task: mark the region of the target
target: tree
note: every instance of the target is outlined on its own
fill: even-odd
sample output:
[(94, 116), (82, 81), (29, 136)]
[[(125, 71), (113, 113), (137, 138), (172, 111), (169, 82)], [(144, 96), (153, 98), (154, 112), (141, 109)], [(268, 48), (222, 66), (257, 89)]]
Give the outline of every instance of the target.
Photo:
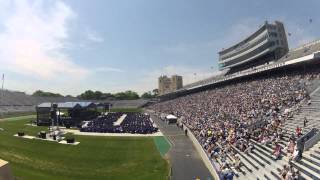
[(110, 93), (103, 93), (102, 95), (102, 99), (113, 99), (114, 97), (114, 95)]
[(32, 95), (32, 96), (45, 97), (63, 97), (61, 94), (57, 93), (45, 92), (41, 90), (39, 90), (35, 91)]
[(159, 94), (159, 90), (157, 89), (153, 89), (152, 91), (154, 96), (158, 96)]
[(96, 91), (88, 90), (83, 93), (77, 96), (79, 99), (90, 100), (102, 100), (111, 99), (124, 100), (128, 100), (139, 99), (139, 95), (136, 92), (132, 91), (128, 90), (130, 91), (121, 92), (114, 94), (108, 93), (104, 93), (100, 91)]
[(152, 93), (149, 91), (150, 92), (146, 92), (141, 95), (141, 98), (146, 99), (150, 99), (154, 97)]
[(86, 100), (91, 99), (93, 99), (94, 95), (94, 92), (92, 90), (88, 90), (78, 96), (78, 98)]
[(114, 95), (117, 100), (130, 100), (139, 99), (139, 97), (138, 93), (134, 92), (135, 91), (127, 90), (129, 91), (121, 92), (117, 93)]
[(151, 91), (149, 91), (142, 94), (141, 98), (148, 99), (154, 98), (158, 96), (158, 89), (154, 89)]
[(101, 100), (103, 96), (103, 93), (99, 91), (96, 91), (88, 90), (78, 96), (78, 98), (86, 100)]

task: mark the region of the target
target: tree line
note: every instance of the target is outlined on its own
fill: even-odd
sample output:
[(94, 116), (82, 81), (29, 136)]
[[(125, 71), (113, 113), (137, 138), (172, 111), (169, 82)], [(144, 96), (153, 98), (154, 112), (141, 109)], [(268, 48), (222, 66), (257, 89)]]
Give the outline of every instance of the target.
[[(76, 97), (79, 99), (86, 100), (133, 100), (141, 98), (146, 99), (150, 99), (154, 98), (158, 96), (158, 89), (154, 89), (154, 90), (143, 93), (140, 97), (139, 94), (137, 92), (129, 90), (127, 91), (115, 93), (106, 93), (99, 91), (87, 90)], [(58, 93), (46, 92), (40, 90), (36, 90), (32, 95), (32, 96), (49, 97), (64, 97), (63, 95), (62, 95)], [(72, 97), (74, 96), (68, 95), (66, 97)]]

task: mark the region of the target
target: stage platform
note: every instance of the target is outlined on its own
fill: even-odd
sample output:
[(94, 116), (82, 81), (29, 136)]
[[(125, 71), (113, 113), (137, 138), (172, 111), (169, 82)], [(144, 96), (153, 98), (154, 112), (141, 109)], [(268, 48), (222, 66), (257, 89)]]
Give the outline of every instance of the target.
[(14, 178), (11, 172), (11, 170), (8, 162), (1, 159), (0, 160), (0, 180), (14, 180)]

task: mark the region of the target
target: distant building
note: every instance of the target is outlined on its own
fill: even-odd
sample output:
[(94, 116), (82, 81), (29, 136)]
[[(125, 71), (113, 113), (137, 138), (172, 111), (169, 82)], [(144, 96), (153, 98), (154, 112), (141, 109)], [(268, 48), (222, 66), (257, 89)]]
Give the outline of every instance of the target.
[(174, 75), (170, 78), (164, 75), (158, 78), (158, 83), (159, 95), (161, 95), (175, 91), (183, 87), (183, 81), (182, 76)]
[(271, 61), (275, 61), (287, 54), (289, 49), (285, 29), (283, 23), (276, 21), (273, 23), (269, 23), (266, 21), (259, 29), (244, 40), (234, 45), (219, 52), (219, 70), (229, 69), (232, 73), (238, 71), (265, 64)]

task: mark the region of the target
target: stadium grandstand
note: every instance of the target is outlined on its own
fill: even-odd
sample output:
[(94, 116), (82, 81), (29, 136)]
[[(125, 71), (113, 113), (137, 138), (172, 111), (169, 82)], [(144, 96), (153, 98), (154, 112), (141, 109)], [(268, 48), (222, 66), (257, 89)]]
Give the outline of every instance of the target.
[(273, 71), (278, 71), (278, 70), (282, 71), (288, 68), (300, 66), (302, 65), (304, 68), (306, 64), (314, 63), (320, 56), (320, 40), (315, 40), (315, 41), (308, 43), (296, 48), (291, 50), (285, 55), (277, 61), (273, 61), (258, 66), (254, 66), (247, 69), (229, 74), (225, 70), (220, 72), (220, 74), (186, 85), (182, 88), (174, 92), (165, 94), (159, 97), (161, 100), (174, 97), (181, 95), (201, 89), (209, 88), (216, 84), (216, 85), (220, 83), (226, 82), (240, 78), (244, 78), (245, 77), (250, 76), (261, 73), (265, 73)]
[(138, 99), (134, 100), (116, 100), (106, 101), (110, 103), (111, 103), (113, 108), (137, 108), (145, 106), (150, 100), (144, 99)]
[[(224, 70), (221, 74), (185, 86), (181, 89), (171, 93), (165, 94), (159, 97), (160, 101), (147, 107), (159, 114), (172, 114), (179, 117), (179, 121), (186, 130), (194, 135), (207, 155), (207, 159), (212, 163), (212, 168), (221, 179), (233, 178), (240, 179), (320, 179), (320, 142), (319, 122), (320, 82), (320, 40), (314, 41), (288, 51), (288, 47), (284, 28), (282, 23), (276, 21), (273, 25), (266, 23), (245, 40), (229, 48), (219, 52), (219, 60), (220, 68)], [(270, 54), (266, 56), (248, 53), (251, 49), (263, 47), (257, 44), (261, 42), (276, 42), (270, 44), (274, 48), (267, 48)], [(239, 61), (228, 64), (224, 63), (239, 57)], [(243, 58), (237, 56), (245, 52)], [(261, 36), (261, 40), (257, 38)]]
[(288, 52), (288, 44), (284, 27), (283, 23), (277, 21), (273, 24), (271, 24), (266, 21), (257, 31), (244, 40), (229, 48), (223, 50), (219, 52), (219, 66), (220, 70), (229, 69), (229, 73), (234, 72), (270, 62), (271, 61), (280, 59), (284, 55)]
[[(23, 92), (7, 90), (0, 90), (0, 114), (3, 114), (19, 112), (35, 112), (36, 108), (35, 107), (40, 104), (43, 103), (47, 102), (51, 103), (66, 102), (74, 102), (79, 101), (79, 99), (72, 97), (48, 97), (32, 96), (27, 94)], [(108, 100), (103, 101), (91, 100), (86, 100), (89, 101), (96, 102), (100, 102), (104, 103), (107, 102), (111, 104), (113, 108), (138, 108), (143, 106), (149, 102), (149, 100), (142, 99), (138, 99), (136, 100)]]
[(12, 113), (17, 112), (35, 112), (35, 106), (41, 103), (46, 102), (60, 102), (75, 101), (76, 99), (77, 98), (65, 97), (38, 97), (25, 94), (27, 93), (22, 92), (6, 90), (0, 90), (0, 114)]

